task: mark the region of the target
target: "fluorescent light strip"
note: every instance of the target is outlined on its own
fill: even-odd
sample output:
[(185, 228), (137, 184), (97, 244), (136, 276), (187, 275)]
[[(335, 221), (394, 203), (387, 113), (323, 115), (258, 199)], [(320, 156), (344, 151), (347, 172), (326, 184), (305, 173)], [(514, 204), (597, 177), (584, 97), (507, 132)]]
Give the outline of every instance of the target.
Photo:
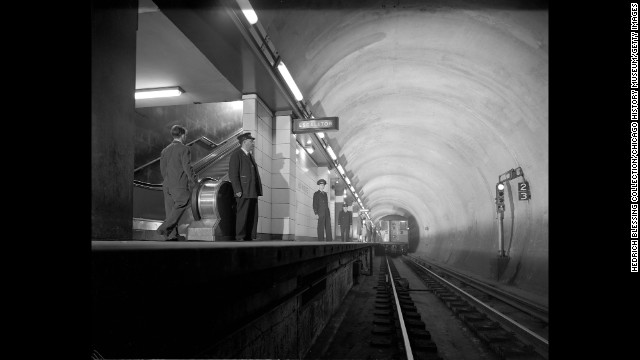
[(342, 174), (344, 177), (345, 175), (345, 174), (344, 170), (341, 165), (338, 165), (337, 168), (341, 175)]
[(256, 14), (248, 0), (236, 0), (247, 20), (251, 25), (254, 25), (258, 20), (257, 14)]
[(330, 146), (327, 146), (326, 149), (332, 159), (335, 161), (337, 160), (337, 156), (336, 155)]
[(280, 61), (277, 67), (293, 94), (297, 101), (302, 101), (303, 97), (295, 82), (289, 72), (285, 64), (281, 61)]
[(135, 90), (135, 99), (145, 99), (156, 98), (169, 97), (180, 96), (184, 91), (179, 87), (169, 87), (165, 88), (145, 89)]

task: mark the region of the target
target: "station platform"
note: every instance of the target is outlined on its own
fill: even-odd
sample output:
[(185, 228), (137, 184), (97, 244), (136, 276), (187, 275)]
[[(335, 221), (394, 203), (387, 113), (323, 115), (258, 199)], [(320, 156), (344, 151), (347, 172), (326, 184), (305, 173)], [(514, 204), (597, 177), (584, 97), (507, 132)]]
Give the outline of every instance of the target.
[(92, 309), (93, 347), (106, 358), (302, 358), (359, 277), (372, 272), (374, 244), (357, 242), (248, 241), (242, 242), (224, 242), (106, 241), (92, 241)]

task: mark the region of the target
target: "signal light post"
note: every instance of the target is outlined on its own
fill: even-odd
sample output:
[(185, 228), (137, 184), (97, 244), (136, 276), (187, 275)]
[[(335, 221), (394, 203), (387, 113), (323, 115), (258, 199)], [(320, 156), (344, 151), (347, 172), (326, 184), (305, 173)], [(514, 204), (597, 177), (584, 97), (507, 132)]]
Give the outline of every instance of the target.
[(505, 257), (504, 244), (503, 223), (505, 207), (504, 187), (503, 183), (500, 182), (496, 184), (496, 208), (498, 216), (498, 232), (499, 248), (498, 253), (499, 257)]

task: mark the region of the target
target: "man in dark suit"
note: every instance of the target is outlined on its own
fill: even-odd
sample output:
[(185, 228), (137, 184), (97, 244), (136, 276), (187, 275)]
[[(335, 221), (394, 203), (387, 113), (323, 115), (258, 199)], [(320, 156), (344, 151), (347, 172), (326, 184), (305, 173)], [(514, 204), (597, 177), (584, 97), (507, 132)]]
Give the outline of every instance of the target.
[(186, 240), (184, 236), (179, 235), (178, 230), (178, 223), (190, 203), (191, 193), (197, 182), (197, 177), (191, 165), (190, 148), (184, 144), (187, 132), (185, 128), (175, 124), (171, 129), (171, 133), (173, 137), (173, 142), (161, 151), (160, 168), (163, 181), (163, 191), (165, 206), (166, 219), (156, 231), (164, 236), (167, 241), (182, 241)]
[(253, 240), (257, 240), (258, 204), (258, 196), (262, 196), (262, 185), (257, 165), (251, 153), (255, 146), (254, 139), (250, 133), (244, 133), (237, 137), (242, 147), (232, 154), (229, 161), (229, 177), (232, 185), (236, 200), (236, 233), (235, 237), (236, 241)]
[(319, 190), (314, 193), (313, 198), (313, 208), (314, 212), (318, 217), (317, 229), (318, 241), (325, 241), (325, 231), (328, 243), (332, 241), (331, 224), (329, 205), (327, 193), (323, 191), (327, 181), (320, 179), (317, 183), (319, 186)]
[(343, 205), (342, 211), (339, 214), (339, 220), (338, 222), (340, 226), (341, 230), (342, 242), (346, 242), (350, 240), (350, 229), (352, 222), (352, 212), (348, 210), (348, 206), (346, 202)]

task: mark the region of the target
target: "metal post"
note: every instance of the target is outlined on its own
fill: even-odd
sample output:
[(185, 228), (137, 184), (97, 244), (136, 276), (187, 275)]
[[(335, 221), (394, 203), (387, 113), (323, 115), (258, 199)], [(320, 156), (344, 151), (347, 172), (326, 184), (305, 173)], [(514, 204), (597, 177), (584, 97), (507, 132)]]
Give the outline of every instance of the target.
[(500, 257), (503, 257), (505, 253), (504, 248), (504, 243), (503, 224), (504, 214), (502, 211), (498, 211), (498, 232), (499, 248), (498, 252)]

